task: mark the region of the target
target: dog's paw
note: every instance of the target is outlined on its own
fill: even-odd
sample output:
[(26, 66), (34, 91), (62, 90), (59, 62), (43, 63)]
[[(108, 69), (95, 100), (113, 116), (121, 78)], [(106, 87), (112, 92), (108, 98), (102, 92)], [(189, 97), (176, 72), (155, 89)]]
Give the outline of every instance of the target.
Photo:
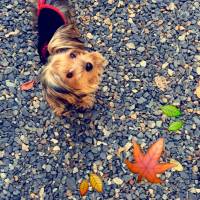
[(84, 108), (82, 109), (87, 109), (92, 108), (94, 104), (94, 100), (95, 100), (93, 96), (85, 96), (87, 97), (83, 97), (81, 102), (79, 103), (79, 107)]

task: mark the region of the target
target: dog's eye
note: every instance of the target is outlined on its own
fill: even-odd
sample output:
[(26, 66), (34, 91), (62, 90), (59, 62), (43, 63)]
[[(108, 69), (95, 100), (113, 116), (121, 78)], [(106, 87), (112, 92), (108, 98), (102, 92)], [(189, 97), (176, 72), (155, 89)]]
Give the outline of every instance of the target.
[(70, 73), (67, 73), (66, 77), (68, 78), (72, 78), (73, 77), (73, 73), (72, 72), (68, 72)]
[(85, 71), (89, 71), (88, 72), (92, 70), (93, 69), (93, 65), (90, 63), (86, 63), (85, 69), (87, 70)]
[(76, 54), (74, 53), (70, 53), (70, 58), (73, 58), (71, 59), (76, 58)]

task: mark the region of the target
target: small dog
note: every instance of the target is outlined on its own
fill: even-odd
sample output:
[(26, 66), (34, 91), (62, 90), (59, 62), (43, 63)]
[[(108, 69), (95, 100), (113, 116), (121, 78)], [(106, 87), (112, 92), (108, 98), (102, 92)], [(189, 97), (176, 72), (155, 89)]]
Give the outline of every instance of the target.
[(50, 0), (47, 2), (44, 0), (37, 0), (37, 18), (39, 39), (38, 44), (38, 51), (42, 62), (45, 66), (41, 74), (41, 79), (44, 96), (50, 106), (53, 110), (55, 114), (59, 116), (67, 114), (66, 110), (66, 106), (73, 105), (79, 108), (90, 108), (93, 106), (95, 99), (95, 93), (101, 80), (101, 76), (104, 68), (107, 64), (106, 60), (99, 52), (90, 52), (86, 50), (83, 43), (80, 39), (80, 34), (73, 22), (70, 13), (66, 0)]

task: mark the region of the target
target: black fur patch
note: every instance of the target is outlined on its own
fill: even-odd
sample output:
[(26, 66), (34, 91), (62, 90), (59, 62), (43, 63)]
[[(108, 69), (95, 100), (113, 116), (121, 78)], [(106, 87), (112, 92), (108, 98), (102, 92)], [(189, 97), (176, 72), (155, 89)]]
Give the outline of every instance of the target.
[(38, 17), (38, 30), (39, 34), (38, 49), (39, 53), (42, 63), (46, 63), (49, 55), (48, 51), (46, 51), (46, 55), (44, 56), (42, 56), (42, 49), (46, 44), (47, 46), (49, 42), (58, 28), (63, 25), (65, 24), (63, 20), (59, 14), (53, 10), (49, 8), (44, 8), (40, 11), (40, 15)]

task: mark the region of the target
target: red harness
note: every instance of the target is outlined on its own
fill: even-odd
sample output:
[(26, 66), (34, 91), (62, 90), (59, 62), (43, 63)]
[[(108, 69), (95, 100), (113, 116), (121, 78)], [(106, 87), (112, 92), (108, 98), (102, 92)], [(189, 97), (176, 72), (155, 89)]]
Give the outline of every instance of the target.
[(49, 4), (46, 4), (46, 0), (38, 0), (38, 7), (37, 16), (39, 16), (40, 12), (42, 9), (47, 8), (52, 10), (59, 14), (61, 18), (62, 18), (66, 25), (67, 21), (63, 13), (57, 8)]

